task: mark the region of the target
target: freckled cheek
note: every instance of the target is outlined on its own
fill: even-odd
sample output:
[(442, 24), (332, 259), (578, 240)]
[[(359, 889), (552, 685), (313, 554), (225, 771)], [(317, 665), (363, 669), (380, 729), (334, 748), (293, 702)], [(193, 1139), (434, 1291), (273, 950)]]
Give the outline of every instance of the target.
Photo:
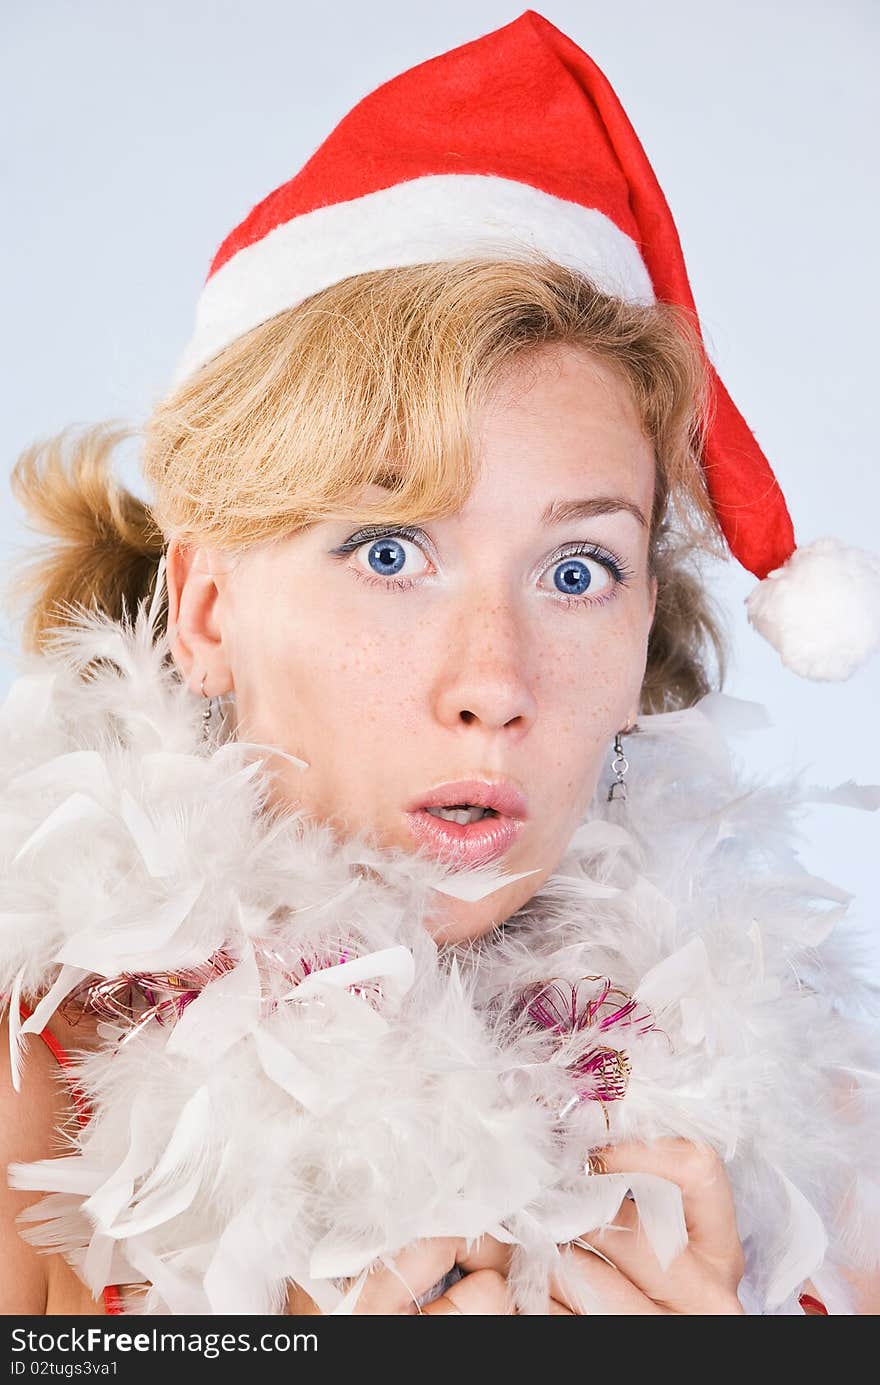
[[(556, 705), (556, 716), (563, 716), (568, 712), (581, 730), (598, 716), (597, 726), (603, 724), (603, 714), (631, 699), (634, 690), (640, 687), (644, 672), (645, 644), (641, 632), (619, 626), (596, 638), (580, 640), (558, 640), (542, 648), (540, 667), (540, 682), (545, 702)], [(612, 719), (618, 714), (611, 711)]]
[(386, 732), (386, 738), (398, 732), (407, 709), (415, 709), (415, 689), (424, 661), (409, 643), (406, 649), (386, 631), (366, 633), (363, 627), (349, 631), (338, 617), (292, 631), (283, 644), (277, 641), (265, 661), (270, 669), (268, 681), (275, 690), (273, 714), (297, 729), (303, 741), (317, 748), (333, 749), (333, 758), (338, 760), (343, 745), (350, 754), (351, 742), (375, 746), (375, 739), (364, 732)]
[(542, 658), (539, 682), (538, 717), (549, 734), (552, 753), (551, 763), (557, 767), (556, 783), (562, 800), (572, 803), (575, 817), (586, 806), (612, 752), (613, 736), (624, 724), (632, 704), (637, 702), (644, 671), (644, 644), (632, 630), (618, 628), (605, 638), (575, 643), (570, 641), (549, 645)]
[(363, 639), (362, 631), (357, 645), (341, 652), (333, 662), (311, 666), (305, 674), (309, 691), (304, 701), (299, 731), (315, 767), (307, 787), (311, 804), (321, 817), (343, 816), (349, 831), (375, 822), (378, 802), (399, 792), (399, 785), (409, 783), (425, 722), (425, 687), (421, 654), (411, 649), (408, 653), (381, 637)]

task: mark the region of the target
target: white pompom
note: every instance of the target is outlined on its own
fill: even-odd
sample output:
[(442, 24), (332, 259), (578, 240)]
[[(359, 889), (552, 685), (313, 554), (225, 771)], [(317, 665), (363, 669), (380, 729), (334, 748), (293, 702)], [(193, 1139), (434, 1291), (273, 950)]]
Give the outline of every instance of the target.
[(848, 547), (833, 537), (823, 537), (795, 551), (783, 566), (773, 571), (753, 589), (745, 602), (750, 623), (777, 649), (784, 664), (799, 676), (817, 680), (844, 681), (880, 646), (880, 558), (864, 550)]

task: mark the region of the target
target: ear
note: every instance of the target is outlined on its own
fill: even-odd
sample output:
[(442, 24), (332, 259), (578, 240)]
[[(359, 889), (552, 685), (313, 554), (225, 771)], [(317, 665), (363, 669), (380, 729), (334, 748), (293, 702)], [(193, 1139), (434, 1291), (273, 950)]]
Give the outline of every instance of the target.
[(168, 628), (171, 653), (177, 666), (193, 692), (200, 694), (202, 679), (205, 674), (205, 693), (212, 697), (233, 690), (232, 668), (229, 658), (228, 640), (224, 642), (221, 614), (222, 571), (211, 551), (205, 548), (182, 544), (173, 538), (168, 545), (166, 560), (166, 577), (168, 597)]

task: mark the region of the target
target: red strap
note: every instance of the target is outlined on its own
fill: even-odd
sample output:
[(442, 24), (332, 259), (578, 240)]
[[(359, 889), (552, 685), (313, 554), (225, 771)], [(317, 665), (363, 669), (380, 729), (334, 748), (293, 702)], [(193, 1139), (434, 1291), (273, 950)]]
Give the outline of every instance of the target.
[[(69, 1054), (47, 1027), (38, 1032), (60, 1065), (68, 1083), (80, 1127), (85, 1126), (91, 1117), (91, 1111), (85, 1096), (77, 1085), (70, 1071), (72, 1060)], [(118, 1286), (106, 1285), (103, 1292), (105, 1312), (110, 1315), (119, 1315), (125, 1313)], [(33, 1013), (24, 1002), (20, 1001), (19, 1008), (22, 1021), (29, 1019)]]

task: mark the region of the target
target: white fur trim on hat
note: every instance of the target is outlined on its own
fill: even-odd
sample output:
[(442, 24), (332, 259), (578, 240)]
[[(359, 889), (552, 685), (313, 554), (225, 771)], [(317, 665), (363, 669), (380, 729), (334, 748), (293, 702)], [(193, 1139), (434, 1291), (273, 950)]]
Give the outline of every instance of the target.
[(880, 645), (880, 559), (867, 551), (847, 546), (832, 537), (821, 537), (806, 547), (798, 548), (787, 561), (758, 584), (746, 599), (748, 620), (777, 649), (784, 664), (800, 676), (816, 680), (842, 681), (850, 676)]
[(348, 201), (314, 209), (274, 228), (259, 240), (239, 251), (208, 279), (198, 302), (195, 331), (173, 375), (173, 388), (238, 337), (323, 288), (359, 273), (465, 256), (497, 254), (500, 259), (539, 248), (556, 261), (587, 273), (601, 290), (647, 306), (656, 301), (650, 276), (635, 242), (603, 213), (515, 181), (488, 175), (451, 174), (420, 177)]

